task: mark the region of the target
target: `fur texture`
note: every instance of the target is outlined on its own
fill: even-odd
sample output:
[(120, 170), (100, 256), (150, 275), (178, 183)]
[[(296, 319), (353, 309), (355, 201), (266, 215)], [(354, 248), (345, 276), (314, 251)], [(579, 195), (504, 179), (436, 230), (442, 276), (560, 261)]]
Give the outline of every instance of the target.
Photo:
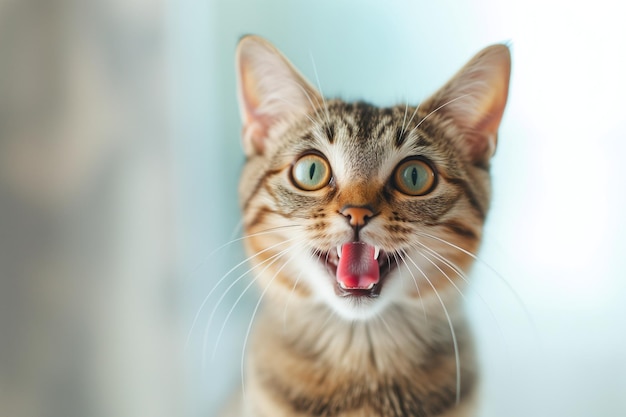
[[(349, 417), (434, 416), (462, 417), (471, 415), (477, 378), (470, 333), (462, 311), (461, 296), (474, 255), (478, 249), (490, 198), (489, 160), (496, 147), (497, 131), (507, 98), (511, 58), (507, 46), (495, 45), (481, 51), (433, 96), (416, 107), (378, 108), (363, 102), (326, 101), (270, 43), (253, 35), (241, 39), (237, 55), (244, 147), (248, 158), (239, 184), (247, 248), (264, 303), (258, 313), (248, 353), (243, 397), (230, 409), (230, 415), (242, 417), (323, 416)], [(374, 278), (360, 276), (350, 282), (344, 272), (370, 268), (374, 261)], [(340, 258), (357, 256), (353, 264)], [(361, 255), (361, 248), (374, 254)]]

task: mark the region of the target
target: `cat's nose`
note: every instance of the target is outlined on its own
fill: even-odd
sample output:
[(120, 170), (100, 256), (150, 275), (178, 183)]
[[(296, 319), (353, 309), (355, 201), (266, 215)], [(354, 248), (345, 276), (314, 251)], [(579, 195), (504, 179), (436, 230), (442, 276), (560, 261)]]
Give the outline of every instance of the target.
[(369, 219), (374, 215), (373, 211), (369, 208), (365, 206), (347, 206), (342, 209), (340, 213), (347, 218), (351, 226), (358, 227), (364, 226)]

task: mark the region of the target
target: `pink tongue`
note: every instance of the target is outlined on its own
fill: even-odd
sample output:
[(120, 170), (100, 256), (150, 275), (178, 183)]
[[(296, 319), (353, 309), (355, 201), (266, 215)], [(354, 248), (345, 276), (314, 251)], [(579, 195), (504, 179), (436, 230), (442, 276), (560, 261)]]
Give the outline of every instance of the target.
[(357, 289), (365, 289), (369, 288), (371, 284), (375, 284), (379, 282), (379, 266), (377, 261), (374, 257), (375, 251), (374, 247), (362, 242), (345, 243), (342, 247), (337, 270), (337, 281), (342, 284), (344, 288)]

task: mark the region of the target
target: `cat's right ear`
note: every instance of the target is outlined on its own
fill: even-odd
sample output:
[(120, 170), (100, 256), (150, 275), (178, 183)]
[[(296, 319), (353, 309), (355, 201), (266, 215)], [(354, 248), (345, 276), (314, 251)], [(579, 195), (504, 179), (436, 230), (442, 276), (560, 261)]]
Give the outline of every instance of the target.
[(318, 92), (313, 88), (297, 70), (272, 44), (260, 37), (251, 35), (242, 38), (239, 43), (236, 55), (236, 61), (239, 107), (243, 125), (242, 136), (245, 153), (249, 156), (263, 153), (272, 128), (283, 122), (287, 122), (295, 117), (310, 113), (322, 103), (322, 99)]

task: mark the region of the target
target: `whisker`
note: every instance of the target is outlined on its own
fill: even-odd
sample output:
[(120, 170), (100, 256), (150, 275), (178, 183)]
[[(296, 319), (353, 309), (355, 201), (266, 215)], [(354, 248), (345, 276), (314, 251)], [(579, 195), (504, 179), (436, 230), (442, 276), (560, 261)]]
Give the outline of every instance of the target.
[[(418, 241), (415, 242), (420, 245), (422, 249), (456, 273), (458, 277), (462, 279), (468, 286), (468, 288), (472, 289), (471, 283), (466, 275), (459, 266), (450, 261), (440, 254), (423, 243)], [(489, 311), (496, 323), (499, 329), (501, 330), (499, 323), (494, 312), (493, 312), (484, 298), (475, 289), (473, 290), (481, 301)], [(425, 253), (423, 253), (421, 249), (414, 246), (420, 253), (420, 254), (430, 262), (437, 267), (430, 258), (427, 257)], [(439, 267), (438, 269), (443, 273)], [(450, 279), (447, 275), (445, 276)], [(462, 297), (464, 295), (461, 293)]]
[[(414, 118), (417, 114), (419, 110), (421, 103), (419, 103), (416, 107), (409, 120), (406, 126), (407, 129), (411, 124)], [(409, 136), (415, 129), (414, 127), (409, 133)]]
[(425, 259), (437, 269), (450, 283), (457, 291), (464, 300), (465, 300), (465, 295), (462, 291), (456, 284), (449, 276), (446, 272), (441, 269), (436, 263), (423, 252), (420, 250), (416, 248), (420, 254)]
[(430, 238), (445, 244), (469, 256), (476, 261), (482, 264), (490, 270), (508, 289), (524, 312), (525, 316), (532, 328), (536, 338), (539, 338), (539, 331), (533, 318), (522, 299), (514, 288), (504, 276), (503, 276), (488, 263), (479, 257), (467, 250), (455, 244), (437, 236), (420, 231), (417, 231), (418, 234), (424, 237)]
[(277, 226), (271, 228), (265, 229), (261, 231), (236, 238), (233, 237), (240, 231), (243, 221), (241, 221), (236, 227), (229, 241), (212, 250), (209, 254), (205, 256), (203, 260), (198, 263), (185, 277), (189, 277), (196, 273), (201, 267), (205, 265), (208, 260), (219, 251), (233, 244), (251, 237), (253, 237), (270, 234), (274, 233), (279, 230), (294, 227), (303, 227), (297, 224)]
[(457, 340), (456, 335), (452, 321), (448, 311), (441, 297), (433, 284), (421, 268), (403, 251), (404, 255), (406, 255), (411, 262), (423, 276), (424, 278), (431, 287), (434, 293), (439, 301), (441, 305), (447, 320), (451, 332), (452, 340), (454, 348), (456, 369), (456, 404), (458, 405), (460, 401), (461, 388), (460, 359)]
[(400, 136), (402, 137), (404, 134), (406, 127), (406, 121), (408, 110), (408, 98), (407, 96), (405, 103), (405, 108), (403, 120), (401, 129), (401, 133)]
[[(326, 117), (327, 121), (329, 121), (329, 117), (328, 112), (325, 101), (323, 96), (321, 95), (322, 103), (320, 103), (317, 96), (315, 96), (315, 103), (308, 92), (303, 86), (296, 82), (297, 85), (307, 98), (307, 99), (310, 104), (312, 109), (314, 109), (316, 117), (317, 115), (318, 117), (321, 111), (325, 110), (325, 114), (322, 115)], [(321, 132), (322, 126), (320, 123), (309, 118), (313, 123)], [(320, 95), (321, 93), (321, 87), (320, 89)], [(319, 80), (318, 83), (319, 86)]]
[(250, 268), (243, 273), (235, 280), (234, 280), (222, 294), (215, 305), (211, 313), (208, 321), (206, 325), (203, 340), (203, 367), (206, 365), (206, 359), (205, 348), (208, 342), (209, 331), (215, 315), (220, 305), (226, 296), (235, 285), (251, 272), (267, 263), (268, 263), (261, 272), (254, 278), (251, 281), (245, 288), (235, 302), (233, 307), (229, 312), (227, 319), (229, 318), (233, 310), (245, 293), (253, 284), (257, 279), (258, 276), (264, 272), (270, 267), (285, 253), (291, 250), (291, 246), (273, 255), (256, 265)]
[[(238, 268), (254, 258), (281, 245), (290, 241), (295, 240), (295, 237), (266, 248), (248, 257), (233, 267), (223, 275), (204, 298), (193, 320), (186, 339), (185, 348), (188, 348), (193, 330), (202, 311), (213, 293), (230, 274)], [(234, 241), (239, 241), (251, 237), (265, 234), (274, 233), (276, 228), (272, 228), (274, 230), (261, 232), (239, 238)], [(214, 251), (215, 253), (219, 248)]]
[(397, 342), (395, 335), (391, 328), (381, 313), (377, 313), (376, 318), (381, 322), (382, 322), (387, 331), (387, 338), (391, 340), (397, 347), (401, 349), (401, 347)]
[(314, 58), (312, 52), (310, 52), (310, 58), (312, 63), (315, 76), (318, 89), (320, 93), (320, 96), (322, 100), (324, 109), (325, 112), (328, 125), (330, 125), (331, 124), (329, 112), (328, 108), (321, 86), (319, 78), (317, 69)]
[[(292, 297), (298, 284), (304, 270), (302, 269), (301, 269), (296, 279), (288, 297), (286, 301), (284, 310), (283, 311), (283, 332), (286, 332), (287, 311)], [(315, 255), (311, 252), (309, 252), (309, 258), (312, 259)]]
[[(437, 259), (457, 274), (468, 286), (476, 295), (485, 307), (495, 324), (507, 355), (507, 357), (510, 357), (510, 348), (501, 324), (496, 315), (487, 302), (478, 291), (474, 289), (467, 277), (459, 267), (434, 250), (428, 247), (422, 242), (417, 241), (415, 242), (424, 248), (429, 254)], [(436, 266), (431, 259), (428, 258), (425, 253), (418, 249), (420, 254)], [(450, 279), (446, 274), (446, 278)], [(461, 296), (465, 298), (462, 293)]]
[(424, 316), (425, 321), (428, 322), (428, 317), (424, 303), (424, 301), (415, 276), (404, 258), (409, 255), (404, 252), (404, 257), (403, 254), (399, 253), (400, 258), (406, 267), (414, 282), (417, 290)]
[[(217, 337), (216, 341), (212, 355), (211, 360), (214, 360), (217, 348), (222, 335), (225, 329), (227, 323), (230, 317), (234, 311), (236, 307), (250, 287), (257, 281), (257, 277), (261, 276), (264, 272), (276, 262), (284, 255), (295, 248), (292, 246), (274, 255), (272, 261), (258, 274), (256, 276), (244, 289), (240, 294), (231, 307), (226, 317), (223, 322)], [(278, 271), (282, 270), (282, 268)]]
[(423, 119), (418, 122), (416, 126), (412, 129), (410, 133), (412, 133), (417, 129), (418, 129), (421, 124), (433, 114), (435, 113), (446, 106), (454, 102), (471, 95), (468, 93), (455, 98), (441, 105), (426, 115)]
[[(246, 394), (244, 376), (244, 368), (245, 352), (250, 333), (254, 319), (258, 311), (260, 305), (267, 291), (275, 279), (280, 273), (298, 253), (296, 252), (293, 256), (288, 259), (276, 272), (265, 287), (258, 300), (252, 314), (246, 333), (244, 340), (242, 351), (241, 360), (240, 367), (241, 365), (241, 373), (242, 391), (245, 399)], [(297, 246), (289, 248), (291, 250), (295, 250)], [(300, 245), (304, 246), (303, 241)]]
[[(308, 113), (304, 112), (300, 113), (305, 116), (311, 123), (319, 129), (322, 130), (322, 127), (320, 123), (312, 118)], [(284, 98), (280, 97), (279, 100), (284, 102), (295, 108), (297, 108), (296, 107), (293, 102), (290, 101)], [(304, 90), (298, 83), (298, 86)], [(310, 98), (309, 101), (311, 102)]]
[(233, 230), (233, 232), (231, 233), (229, 241), (231, 241), (235, 240), (243, 228), (244, 222), (243, 218), (241, 219), (240, 219)]

